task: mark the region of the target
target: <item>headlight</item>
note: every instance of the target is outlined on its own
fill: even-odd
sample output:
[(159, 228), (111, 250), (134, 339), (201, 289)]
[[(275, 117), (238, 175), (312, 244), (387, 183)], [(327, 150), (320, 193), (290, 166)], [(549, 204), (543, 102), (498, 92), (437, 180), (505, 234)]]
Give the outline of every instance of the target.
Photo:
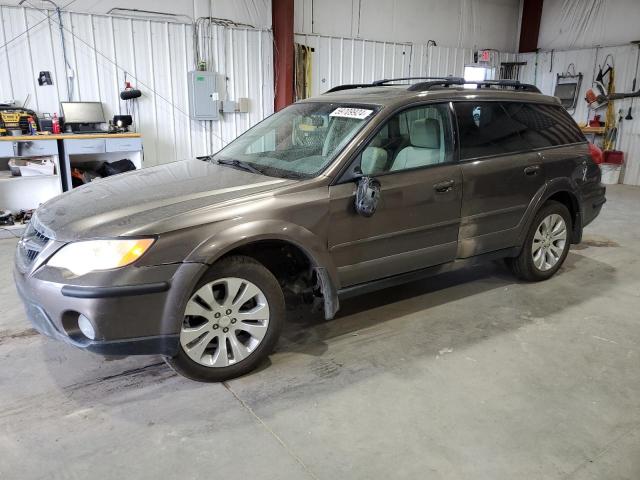
[(143, 255), (155, 241), (152, 237), (143, 239), (129, 239), (82, 241), (71, 243), (61, 249), (46, 263), (50, 266), (67, 269), (77, 276), (83, 275), (89, 272), (112, 269), (125, 266), (131, 264)]

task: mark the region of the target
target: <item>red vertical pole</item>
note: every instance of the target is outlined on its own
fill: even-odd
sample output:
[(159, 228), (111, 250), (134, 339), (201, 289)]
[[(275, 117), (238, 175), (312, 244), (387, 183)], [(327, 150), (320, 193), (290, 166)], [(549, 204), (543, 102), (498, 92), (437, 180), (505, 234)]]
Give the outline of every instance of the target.
[(272, 21), (274, 40), (274, 62), (275, 100), (274, 104), (275, 112), (294, 102), (294, 34), (293, 30), (294, 12), (294, 0), (272, 0)]
[(523, 0), (519, 48), (519, 53), (534, 52), (537, 50), (538, 40), (543, 4), (543, 0)]

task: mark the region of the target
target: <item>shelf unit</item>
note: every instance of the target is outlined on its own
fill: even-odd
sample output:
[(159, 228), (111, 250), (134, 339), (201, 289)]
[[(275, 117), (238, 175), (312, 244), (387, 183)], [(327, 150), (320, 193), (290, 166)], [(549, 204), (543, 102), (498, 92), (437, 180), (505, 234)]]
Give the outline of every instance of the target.
[[(60, 171), (60, 159), (56, 140), (22, 140), (12, 142), (0, 141), (0, 208), (6, 210), (17, 211), (37, 208), (39, 204), (63, 192)], [(55, 166), (55, 175), (19, 176), (12, 176), (8, 165), (10, 158), (42, 158), (44, 157), (51, 158)]]
[[(72, 168), (91, 162), (111, 162), (125, 158), (129, 158), (139, 170), (143, 165), (143, 148), (141, 135), (136, 133), (106, 134), (70, 134), (30, 136), (0, 137), (0, 209), (9, 210), (15, 212), (37, 208), (43, 202), (72, 188)], [(53, 159), (55, 166), (55, 174), (25, 177), (14, 177), (10, 175), (8, 161), (12, 158), (39, 158), (47, 156)]]

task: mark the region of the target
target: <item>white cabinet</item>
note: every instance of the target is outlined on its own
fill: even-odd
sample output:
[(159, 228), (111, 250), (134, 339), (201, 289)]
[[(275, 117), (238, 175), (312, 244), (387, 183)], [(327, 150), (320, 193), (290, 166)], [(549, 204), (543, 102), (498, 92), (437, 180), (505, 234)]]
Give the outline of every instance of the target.
[(58, 155), (58, 148), (56, 140), (36, 140), (32, 141), (24, 141), (16, 142), (17, 155), (21, 157), (32, 157), (41, 156)]
[(6, 158), (10, 157), (15, 156), (14, 146), (15, 144), (14, 142), (6, 141), (0, 141), (0, 158)]
[(143, 154), (142, 139), (138, 136), (113, 136), (105, 135), (98, 138), (84, 138), (80, 135), (71, 135), (62, 141), (64, 152), (63, 162), (64, 166), (63, 171), (64, 190), (70, 190), (72, 186), (71, 170), (75, 167), (83, 168), (89, 164), (95, 166), (95, 162), (112, 162), (124, 159), (130, 159), (138, 170), (142, 168)]
[[(89, 138), (82, 135), (63, 135), (52, 137), (1, 137), (0, 142), (0, 210), (18, 211), (36, 208), (40, 204), (61, 193), (72, 188), (71, 170), (75, 167), (80, 167), (89, 162), (112, 162), (123, 159), (130, 159), (138, 169), (142, 168), (143, 154), (142, 139), (135, 134), (110, 136), (106, 134)], [(15, 157), (31, 158), (36, 157), (49, 157), (55, 162), (55, 174), (29, 177), (12, 177), (8, 165), (9, 159)]]
[[(56, 140), (42, 140), (38, 139), (30, 140), (7, 139), (0, 141), (0, 209), (15, 212), (37, 208), (40, 204), (61, 193), (62, 187), (58, 149)], [(51, 175), (19, 176), (12, 176), (8, 164), (10, 158), (38, 158), (49, 157), (55, 164), (55, 173)]]
[(140, 138), (114, 138), (112, 139), (106, 139), (106, 152), (137, 152), (142, 150), (142, 142)]
[(94, 154), (105, 153), (106, 149), (105, 143), (105, 139), (100, 138), (96, 139), (77, 139), (64, 139), (64, 148), (66, 153), (71, 155), (80, 154)]

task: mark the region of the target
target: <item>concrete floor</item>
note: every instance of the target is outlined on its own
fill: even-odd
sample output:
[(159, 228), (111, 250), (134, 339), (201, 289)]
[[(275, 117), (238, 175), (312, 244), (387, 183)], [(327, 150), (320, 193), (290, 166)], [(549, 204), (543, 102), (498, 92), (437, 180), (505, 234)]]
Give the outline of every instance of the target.
[(617, 186), (609, 189), (609, 201), (599, 219), (586, 230), (584, 243), (574, 248), (560, 274), (546, 283), (519, 284), (498, 264), (460, 271), (350, 301), (333, 322), (294, 317), (268, 367), (226, 384), (198, 384), (174, 375), (158, 358), (142, 357), (108, 361), (39, 336), (30, 329), (15, 296), (9, 267), (15, 240), (0, 240), (0, 304), (4, 314), (0, 319), (0, 479), (63, 478), (101, 478), (350, 479), (635, 479), (640, 478), (640, 188)]

